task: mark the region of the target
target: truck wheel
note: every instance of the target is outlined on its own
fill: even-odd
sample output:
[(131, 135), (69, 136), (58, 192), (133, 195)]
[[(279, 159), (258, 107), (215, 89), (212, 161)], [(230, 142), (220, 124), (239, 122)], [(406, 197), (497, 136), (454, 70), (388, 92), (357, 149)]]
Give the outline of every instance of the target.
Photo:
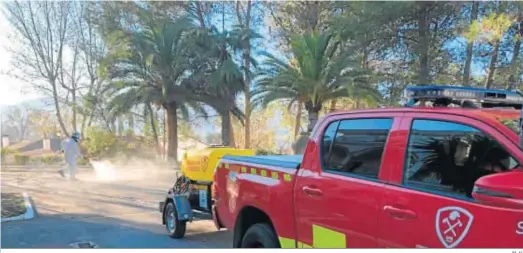
[(164, 213), (165, 223), (166, 229), (170, 237), (175, 238), (180, 238), (184, 237), (186, 230), (186, 221), (179, 221), (177, 216), (177, 212), (173, 202), (168, 202), (165, 208)]
[(258, 223), (251, 226), (247, 231), (243, 237), (241, 245), (241, 248), (278, 248), (280, 247), (278, 239), (276, 235), (271, 226), (265, 223)]

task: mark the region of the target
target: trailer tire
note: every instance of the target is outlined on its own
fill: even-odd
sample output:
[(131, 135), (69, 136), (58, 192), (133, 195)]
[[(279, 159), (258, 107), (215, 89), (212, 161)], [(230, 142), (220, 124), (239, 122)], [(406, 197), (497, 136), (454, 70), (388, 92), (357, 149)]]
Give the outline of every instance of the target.
[(186, 221), (180, 221), (177, 216), (178, 216), (176, 208), (173, 202), (169, 201), (171, 202), (168, 202), (164, 210), (164, 216), (166, 229), (168, 233), (168, 235), (172, 238), (183, 238), (186, 232)]
[(248, 228), (245, 234), (242, 239), (241, 248), (280, 248), (279, 241), (273, 229), (269, 224), (263, 223), (257, 223)]

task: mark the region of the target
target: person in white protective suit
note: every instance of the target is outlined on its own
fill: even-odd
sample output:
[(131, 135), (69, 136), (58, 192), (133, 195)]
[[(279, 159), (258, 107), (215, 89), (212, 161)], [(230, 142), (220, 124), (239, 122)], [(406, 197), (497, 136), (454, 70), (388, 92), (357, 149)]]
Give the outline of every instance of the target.
[(68, 171), (68, 176), (67, 178), (71, 180), (75, 180), (76, 166), (77, 159), (82, 156), (79, 146), (80, 137), (80, 133), (74, 132), (71, 137), (66, 140), (62, 142), (62, 148), (61, 150), (64, 154), (64, 158), (66, 165), (63, 169), (58, 172), (65, 177), (65, 169), (69, 170)]

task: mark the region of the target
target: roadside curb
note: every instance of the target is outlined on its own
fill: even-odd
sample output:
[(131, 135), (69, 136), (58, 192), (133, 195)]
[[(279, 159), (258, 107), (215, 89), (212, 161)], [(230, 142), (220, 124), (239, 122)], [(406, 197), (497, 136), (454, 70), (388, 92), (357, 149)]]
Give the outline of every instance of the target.
[(31, 204), (28, 194), (24, 192), (23, 194), (26, 211), (24, 214), (17, 216), (5, 218), (1, 218), (1, 222), (17, 221), (22, 220), (28, 220), (34, 218), (34, 215), (35, 213)]

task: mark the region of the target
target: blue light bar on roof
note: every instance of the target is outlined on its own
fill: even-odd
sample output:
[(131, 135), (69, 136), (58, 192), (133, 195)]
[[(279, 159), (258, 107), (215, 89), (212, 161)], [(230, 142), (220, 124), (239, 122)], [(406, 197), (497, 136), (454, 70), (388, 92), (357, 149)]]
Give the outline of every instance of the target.
[(407, 99), (422, 99), (428, 100), (441, 98), (462, 99), (466, 99), (496, 103), (519, 104), (523, 103), (523, 96), (519, 93), (515, 91), (511, 91), (492, 89), (488, 89), (471, 87), (449, 86), (444, 86), (433, 85), (429, 86), (411, 86), (407, 87), (404, 94)]

